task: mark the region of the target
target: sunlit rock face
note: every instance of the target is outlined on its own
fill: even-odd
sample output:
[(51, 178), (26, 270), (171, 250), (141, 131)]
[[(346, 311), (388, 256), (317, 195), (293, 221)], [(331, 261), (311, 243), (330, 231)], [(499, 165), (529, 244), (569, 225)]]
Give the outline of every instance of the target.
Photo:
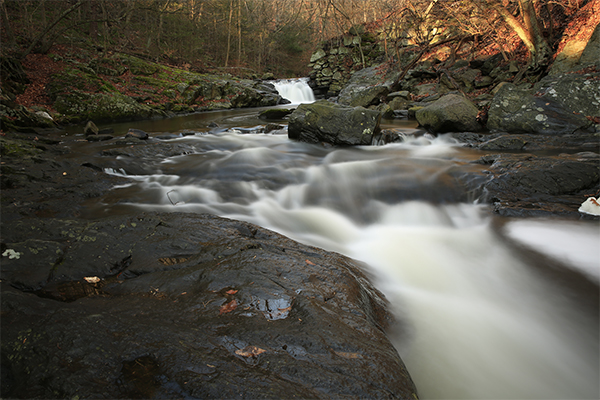
[[(570, 36), (564, 38), (563, 41), (566, 41), (565, 46), (557, 56), (549, 72), (550, 75), (558, 74), (583, 68), (593, 65), (600, 66), (600, 24), (598, 24), (598, 19), (590, 18), (585, 22), (585, 26), (578, 26), (579, 31), (574, 37)], [(591, 36), (585, 35), (593, 29), (593, 23), (597, 24)], [(591, 6), (592, 2), (587, 5)]]

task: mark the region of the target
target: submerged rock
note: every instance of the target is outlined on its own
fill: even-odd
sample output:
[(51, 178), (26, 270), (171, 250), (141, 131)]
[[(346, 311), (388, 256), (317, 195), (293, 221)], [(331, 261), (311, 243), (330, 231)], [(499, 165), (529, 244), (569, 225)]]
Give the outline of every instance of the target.
[(302, 104), (289, 116), (288, 134), (289, 138), (309, 143), (316, 143), (323, 142), (335, 145), (370, 145), (374, 134), (378, 133), (380, 129), (381, 112), (373, 110), (369, 110), (362, 107), (346, 107), (324, 100), (309, 104)]
[(306, 246), (254, 225), (206, 215), (149, 213), (125, 217), (119, 216), (93, 221), (66, 219), (34, 219), (3, 226), (2, 311), (2, 366), (3, 376), (2, 397), (47, 398), (59, 395), (64, 398), (171, 398), (175, 397), (218, 398), (416, 398), (416, 390), (406, 369), (384, 332), (394, 322), (383, 297), (369, 282), (360, 264), (343, 256)]

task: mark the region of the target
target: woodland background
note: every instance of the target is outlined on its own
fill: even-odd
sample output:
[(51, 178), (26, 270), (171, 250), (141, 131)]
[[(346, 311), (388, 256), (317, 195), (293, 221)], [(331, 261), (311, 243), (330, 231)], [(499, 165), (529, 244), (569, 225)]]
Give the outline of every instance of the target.
[(198, 72), (228, 72), (234, 74), (271, 72), (278, 77), (305, 76), (310, 55), (322, 42), (337, 36), (360, 24), (375, 32), (385, 44), (387, 61), (393, 62), (400, 48), (411, 45), (424, 49), (440, 41), (454, 41), (458, 47), (467, 40), (473, 43), (474, 53), (479, 44), (503, 53), (506, 60), (512, 57), (525, 57), (531, 67), (546, 66), (560, 47), (567, 27), (576, 32), (578, 11), (590, 3), (599, 3), (597, 0), (298, 0), (5, 0), (0, 0), (2, 54), (23, 58), (31, 53), (46, 53), (56, 43), (78, 47), (93, 47), (99, 52), (124, 52)]

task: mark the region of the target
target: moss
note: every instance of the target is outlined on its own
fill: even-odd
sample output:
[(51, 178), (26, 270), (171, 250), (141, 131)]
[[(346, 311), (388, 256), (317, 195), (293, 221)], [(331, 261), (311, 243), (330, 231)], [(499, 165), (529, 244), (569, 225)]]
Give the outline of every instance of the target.
[(18, 141), (7, 139), (0, 137), (0, 154), (3, 156), (10, 156), (17, 157), (30, 156), (37, 155), (43, 151), (32, 144), (24, 141)]
[(124, 55), (120, 55), (120, 58), (123, 63), (128, 66), (132, 74), (137, 75), (151, 75), (159, 71), (159, 67), (156, 63), (148, 62), (136, 57)]
[(152, 77), (148, 76), (143, 76), (139, 75), (141, 76), (135, 76), (132, 80), (137, 83), (146, 84), (147, 84), (158, 87), (168, 87), (172, 84), (170, 82)]

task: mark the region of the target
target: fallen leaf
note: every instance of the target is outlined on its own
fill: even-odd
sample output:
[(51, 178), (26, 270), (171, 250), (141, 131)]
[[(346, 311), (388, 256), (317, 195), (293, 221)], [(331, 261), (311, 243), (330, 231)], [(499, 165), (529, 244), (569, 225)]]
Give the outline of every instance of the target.
[(307, 264), (312, 265), (317, 265), (315, 264), (309, 260), (307, 258), (306, 262)]
[(234, 299), (220, 307), (220, 310), (219, 315), (220, 315), (231, 312), (236, 309), (236, 308), (238, 305), (237, 301)]
[(362, 357), (360, 354), (352, 352), (344, 352), (334, 351), (335, 354), (342, 357), (349, 359), (353, 359), (362, 358)]
[(261, 354), (262, 353), (266, 352), (266, 350), (259, 348), (255, 346), (248, 346), (243, 349), (235, 350), (235, 354), (245, 357), (255, 357)]
[(238, 290), (231, 289), (231, 290), (226, 291), (226, 294), (228, 294), (232, 295), (238, 292)]
[(95, 276), (93, 277), (84, 277), (84, 280), (89, 283), (96, 283), (100, 282), (101, 279), (99, 277)]

